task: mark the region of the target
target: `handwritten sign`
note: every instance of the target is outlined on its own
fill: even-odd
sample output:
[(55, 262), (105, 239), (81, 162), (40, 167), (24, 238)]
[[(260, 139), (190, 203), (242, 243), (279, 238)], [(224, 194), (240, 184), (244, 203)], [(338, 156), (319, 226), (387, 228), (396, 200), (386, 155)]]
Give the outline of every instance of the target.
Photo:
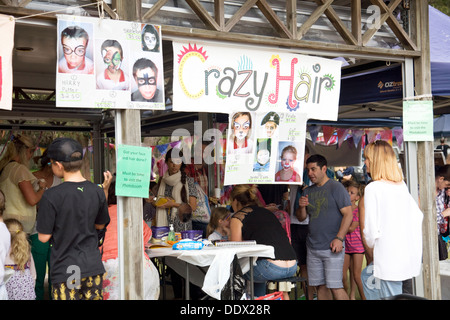
[(149, 194), (149, 189), (151, 170), (151, 148), (123, 145), (118, 145), (118, 152), (117, 166), (116, 179), (116, 195), (120, 196), (148, 198)]
[(272, 111), (267, 113), (255, 112), (237, 112), (230, 114), (227, 142), (227, 152), (224, 185), (245, 184), (302, 184), (303, 163), (306, 134), (306, 115), (302, 113), (277, 113)]
[(191, 42), (190, 43), (173, 41), (174, 60), (173, 105), (173, 111), (186, 111), (230, 113), (235, 111), (264, 112), (274, 111), (281, 112), (304, 113), (309, 118), (337, 121), (340, 90), (341, 61), (289, 53), (283, 51), (258, 49), (248, 46), (225, 46), (218, 44)]
[(403, 131), (404, 141), (434, 141), (433, 126), (433, 101), (403, 101)]
[(0, 87), (0, 109), (11, 110), (12, 108), (12, 88), (13, 82), (12, 59), (14, 43), (14, 37), (15, 21), (12, 16), (0, 15)]
[(144, 109), (165, 110), (164, 83), (161, 32), (161, 27), (157, 25), (145, 24), (134, 22), (65, 15), (58, 15), (57, 40), (56, 107), (115, 109)]

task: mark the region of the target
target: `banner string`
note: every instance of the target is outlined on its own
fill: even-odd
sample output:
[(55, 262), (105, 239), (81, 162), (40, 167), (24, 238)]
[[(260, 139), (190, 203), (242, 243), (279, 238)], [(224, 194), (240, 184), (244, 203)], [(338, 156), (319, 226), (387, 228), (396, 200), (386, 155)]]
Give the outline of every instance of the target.
[(45, 12), (41, 13), (34, 14), (26, 16), (14, 18), (14, 20), (18, 20), (25, 19), (33, 17), (38, 16), (49, 14), (66, 11), (66, 10), (75, 8), (79, 8), (84, 7), (98, 5), (102, 4), (103, 7), (103, 0), (101, 0), (96, 2), (82, 5), (77, 6), (73, 6), (63, 9), (52, 11)]

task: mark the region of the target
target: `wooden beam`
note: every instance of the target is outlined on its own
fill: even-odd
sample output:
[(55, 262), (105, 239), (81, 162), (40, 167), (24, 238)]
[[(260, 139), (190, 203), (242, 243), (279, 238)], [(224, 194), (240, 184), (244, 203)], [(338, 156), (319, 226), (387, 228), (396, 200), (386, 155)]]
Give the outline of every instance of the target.
[(214, 17), (216, 22), (219, 26), (220, 30), (223, 31), (225, 27), (225, 20), (224, 13), (225, 15), (224, 4), (225, 6), (224, 1), (226, 0), (215, 0), (214, 5)]
[(248, 0), (243, 4), (242, 4), (240, 8), (235, 13), (228, 21), (224, 29), (225, 32), (229, 32), (240, 20), (251, 7), (255, 5), (255, 3), (259, 0)]
[(292, 39), (292, 34), (279, 18), (267, 2), (266, 0), (259, 0), (256, 4), (261, 11), (269, 22), (279, 34), (282, 38), (287, 38)]
[(158, 0), (157, 3), (152, 6), (142, 17), (142, 21), (146, 21), (150, 19), (169, 1), (167, 0)]
[[(347, 28), (343, 23), (334, 9), (330, 6), (328, 6), (324, 13), (328, 18), (329, 20), (347, 44), (356, 45), (357, 45), (357, 41), (350, 31)], [(327, 3), (326, 2), (326, 0), (316, 0), (316, 1), (319, 5)]]
[(286, 21), (287, 27), (291, 33), (293, 39), (297, 39), (297, 1), (295, 0), (287, 0), (286, 3)]
[(295, 48), (309, 50), (329, 52), (334, 52), (338, 55), (348, 56), (357, 55), (367, 55), (368, 58), (396, 61), (402, 61), (404, 57), (417, 57), (421, 55), (420, 51), (402, 50), (368, 47), (357, 47), (353, 45), (311, 41), (301, 41), (256, 35), (243, 34), (227, 32), (217, 32), (209, 30), (163, 25), (161, 29), (163, 37), (182, 37), (189, 38), (194, 37), (200, 39), (211, 40), (215, 40), (233, 43), (238, 43), (254, 45), (264, 45), (277, 47)]
[[(432, 140), (424, 142), (418, 142), (418, 151), (417, 155), (418, 165), (418, 176), (420, 207), (424, 214), (423, 227), (423, 278), (424, 294), (425, 298), (432, 300), (441, 300), (441, 288), (439, 267), (437, 229), (436, 219), (435, 188), (434, 155), (433, 157), (434, 147)], [(413, 1), (411, 13), (412, 17), (411, 21), (412, 33), (415, 38), (416, 42), (422, 53), (422, 55), (414, 60), (415, 91), (418, 96), (429, 95), (431, 100), (431, 76), (430, 65), (429, 34), (428, 1)]]
[(198, 0), (185, 0), (186, 2), (191, 8), (200, 20), (204, 23), (207, 28), (212, 29), (218, 31), (221, 29), (219, 25), (217, 23), (210, 15), (206, 9), (202, 6)]
[(357, 42), (357, 45), (361, 46), (362, 44), (362, 31), (361, 4), (361, 0), (351, 0), (351, 22), (352, 34), (355, 38)]
[[(404, 30), (392, 13), (398, 6), (403, 0), (395, 0), (391, 2), (388, 7), (382, 0), (370, 0), (372, 4), (377, 5), (380, 9), (381, 15), (379, 20), (380, 22), (380, 27), (386, 22), (399, 41), (407, 48), (414, 50), (418, 50), (416, 45)], [(375, 34), (379, 30), (376, 28), (371, 28), (364, 33), (363, 40), (363, 45), (366, 45), (368, 42)]]
[(327, 0), (327, 1), (317, 7), (317, 8), (310, 16), (301, 26), (298, 30), (296, 39), (300, 41), (303, 37), (314, 24), (324, 13), (333, 2), (335, 0)]
[[(119, 259), (123, 259), (123, 271), (124, 295), (121, 299), (132, 300), (144, 300), (144, 259), (143, 229), (142, 208), (142, 199), (133, 197), (120, 197), (123, 208), (118, 208), (118, 212), (123, 209), (123, 221), (121, 221), (122, 228), (118, 232), (124, 231), (121, 237), (123, 244), (123, 252), (119, 252)], [(128, 145), (141, 146), (141, 129), (140, 110), (126, 109), (124, 110), (116, 110), (116, 113), (120, 113), (121, 123), (121, 128), (116, 128), (116, 131), (121, 131), (122, 143)], [(139, 21), (140, 17), (141, 4), (140, 0), (131, 1), (123, 0), (113, 0), (112, 4), (121, 18), (127, 21)]]

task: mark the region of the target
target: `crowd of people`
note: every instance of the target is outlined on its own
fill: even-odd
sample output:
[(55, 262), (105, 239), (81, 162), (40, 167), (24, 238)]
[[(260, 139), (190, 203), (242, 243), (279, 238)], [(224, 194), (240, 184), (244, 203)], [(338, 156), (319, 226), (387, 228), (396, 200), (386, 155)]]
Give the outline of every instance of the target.
[[(311, 155), (306, 147), (303, 177), (303, 185), (236, 185), (229, 189), (227, 207), (219, 205), (217, 197), (206, 197), (206, 203), (201, 201), (203, 196), (208, 194), (206, 165), (185, 166), (181, 149), (173, 148), (165, 154), (166, 170), (157, 182), (150, 184), (149, 197), (143, 201), (143, 242), (148, 243), (152, 235), (151, 226), (173, 225), (175, 232), (194, 229), (193, 225), (201, 227), (204, 238), (214, 241), (238, 241), (251, 240), (274, 247), (274, 259), (259, 258), (254, 266), (255, 296), (266, 295), (266, 283), (291, 277), (297, 274), (307, 279), (309, 289), (307, 299), (338, 300), (356, 299), (358, 291), (360, 299), (382, 299), (407, 292), (407, 282), (420, 274), (422, 254), (422, 213), (409, 192), (391, 145), (383, 141), (376, 141), (366, 146), (364, 153), (364, 163), (371, 180), (367, 185), (352, 179), (339, 181), (327, 164), (327, 159), (318, 154)], [(36, 147), (27, 136), (17, 136), (8, 143), (6, 152), (0, 162), (0, 261), (5, 267), (0, 269), (0, 299), (44, 299), (44, 281), (48, 278), (50, 299), (119, 299), (119, 287), (117, 232), (117, 209), (114, 178), (109, 171), (104, 173), (103, 189), (84, 177), (81, 172), (83, 149), (77, 141), (67, 138), (55, 139), (40, 158), (40, 169), (32, 174), (27, 166)], [(448, 234), (449, 198), (447, 188), (450, 183), (450, 165), (445, 165), (436, 172), (437, 231), (440, 239)], [(159, 272), (144, 251), (144, 299), (159, 299)], [(168, 267), (176, 298), (181, 298), (182, 277)], [(289, 288), (283, 292), (285, 300), (289, 298)], [(407, 238), (408, 246), (404, 246), (402, 240)]]

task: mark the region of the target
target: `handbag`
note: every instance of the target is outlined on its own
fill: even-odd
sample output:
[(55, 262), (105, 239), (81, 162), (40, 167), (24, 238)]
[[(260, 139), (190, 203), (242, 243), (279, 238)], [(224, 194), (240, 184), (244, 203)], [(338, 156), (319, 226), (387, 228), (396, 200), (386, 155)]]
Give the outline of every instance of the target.
[(197, 207), (195, 211), (193, 211), (192, 216), (192, 220), (198, 222), (200, 222), (208, 224), (210, 220), (211, 213), (211, 209), (209, 203), (209, 199), (205, 192), (203, 190), (198, 183), (194, 183), (194, 185), (197, 191), (198, 196), (197, 201)]

